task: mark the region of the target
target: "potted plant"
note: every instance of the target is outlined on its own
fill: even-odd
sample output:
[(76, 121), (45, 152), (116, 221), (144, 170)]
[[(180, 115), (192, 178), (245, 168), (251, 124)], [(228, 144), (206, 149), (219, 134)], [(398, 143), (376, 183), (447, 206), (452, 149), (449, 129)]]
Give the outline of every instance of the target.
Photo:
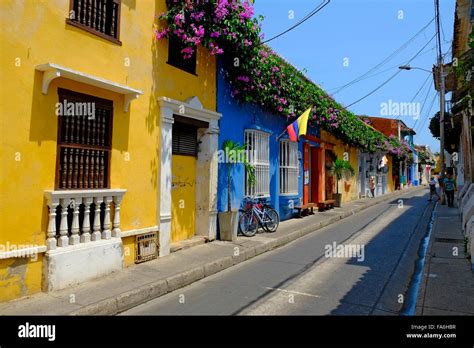
[(227, 241), (234, 241), (237, 236), (238, 226), (238, 210), (232, 210), (231, 203), (231, 171), (233, 166), (239, 163), (243, 163), (248, 174), (249, 182), (252, 186), (255, 180), (254, 171), (254, 167), (249, 164), (245, 155), (245, 146), (231, 140), (226, 140), (223, 144), (223, 148), (226, 168), (227, 170), (227, 211), (218, 213), (219, 222), (220, 240)]
[(348, 181), (356, 172), (350, 163), (351, 162), (336, 158), (333, 164), (329, 170), (329, 174), (335, 176), (337, 181), (336, 186), (336, 192), (334, 195), (334, 199), (336, 200), (335, 207), (341, 207), (342, 195), (338, 189), (339, 185), (339, 181), (343, 178)]

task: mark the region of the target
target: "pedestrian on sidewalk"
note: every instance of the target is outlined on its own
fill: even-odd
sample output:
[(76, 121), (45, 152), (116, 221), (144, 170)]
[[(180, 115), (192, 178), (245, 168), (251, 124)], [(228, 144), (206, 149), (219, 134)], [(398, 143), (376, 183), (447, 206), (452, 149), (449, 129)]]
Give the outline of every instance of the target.
[(370, 177), (370, 181), (369, 185), (372, 197), (373, 199), (375, 196), (375, 177), (373, 176)]
[(456, 184), (452, 174), (450, 172), (444, 180), (444, 190), (446, 194), (448, 203), (448, 207), (454, 207), (454, 193), (456, 189)]
[(431, 177), (431, 179), (429, 183), (430, 193), (430, 197), (429, 201), (432, 201), (433, 195), (436, 195), (438, 198), (439, 201), (440, 197), (437, 192), (436, 189), (436, 181), (434, 177)]

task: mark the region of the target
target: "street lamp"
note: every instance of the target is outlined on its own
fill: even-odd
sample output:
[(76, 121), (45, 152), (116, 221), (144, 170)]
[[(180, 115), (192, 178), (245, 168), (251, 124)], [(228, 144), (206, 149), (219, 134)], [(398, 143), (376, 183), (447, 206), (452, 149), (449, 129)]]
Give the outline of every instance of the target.
[[(440, 86), (440, 159), (441, 163), (440, 168), (441, 173), (440, 174), (443, 179), (445, 175), (445, 166), (444, 145), (445, 141), (444, 136), (444, 127), (445, 95), (445, 75), (443, 72), (443, 67), (441, 55), (438, 60), (438, 66)], [(398, 68), (402, 70), (410, 70), (414, 69), (421, 70), (431, 73), (432, 72), (426, 69), (416, 67), (412, 67), (409, 65), (403, 65)], [(442, 187), (442, 193), (441, 204), (445, 204), (444, 201), (444, 190)]]
[(400, 68), (398, 69), (405, 70), (410, 70), (415, 69), (425, 71), (431, 73), (432, 73), (432, 71), (425, 69), (417, 67), (412, 67), (409, 65), (403, 65), (398, 67)]

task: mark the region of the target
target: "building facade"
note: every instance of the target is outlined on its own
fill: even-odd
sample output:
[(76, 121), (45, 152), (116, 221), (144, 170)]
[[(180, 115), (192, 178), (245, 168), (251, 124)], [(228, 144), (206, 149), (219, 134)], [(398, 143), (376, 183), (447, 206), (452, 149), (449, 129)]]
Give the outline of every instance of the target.
[[(0, 246), (0, 302), (44, 290), (54, 290), (104, 275), (135, 263), (139, 254), (137, 237), (149, 238), (147, 244), (159, 246), (159, 256), (169, 254), (172, 243), (198, 236), (210, 240), (215, 238), (218, 121), (220, 116), (216, 111), (216, 59), (200, 46), (192, 67), (176, 60), (175, 48), (166, 40), (157, 41), (151, 30), (156, 23), (155, 15), (166, 10), (165, 1), (110, 1), (87, 7), (84, 2), (63, 0), (54, 2), (20, 1), (3, 1), (0, 5), (2, 16), (1, 43), (2, 81), (10, 81), (1, 85), (1, 159), (4, 164), (0, 180)], [(194, 148), (185, 148), (189, 138)]]

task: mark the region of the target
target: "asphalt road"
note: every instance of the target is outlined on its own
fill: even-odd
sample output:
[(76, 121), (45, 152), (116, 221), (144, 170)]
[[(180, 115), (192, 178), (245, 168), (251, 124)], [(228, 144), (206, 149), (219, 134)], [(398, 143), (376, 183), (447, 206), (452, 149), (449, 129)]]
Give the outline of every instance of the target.
[[(397, 315), (406, 301), (406, 294), (413, 272), (419, 244), (426, 231), (433, 205), (427, 201), (427, 194), (425, 190), (405, 195), (393, 201), (382, 203), (303, 237), (279, 249), (266, 253), (161, 297), (126, 311), (121, 315)], [(336, 246), (336, 253), (330, 253), (330, 248)]]

